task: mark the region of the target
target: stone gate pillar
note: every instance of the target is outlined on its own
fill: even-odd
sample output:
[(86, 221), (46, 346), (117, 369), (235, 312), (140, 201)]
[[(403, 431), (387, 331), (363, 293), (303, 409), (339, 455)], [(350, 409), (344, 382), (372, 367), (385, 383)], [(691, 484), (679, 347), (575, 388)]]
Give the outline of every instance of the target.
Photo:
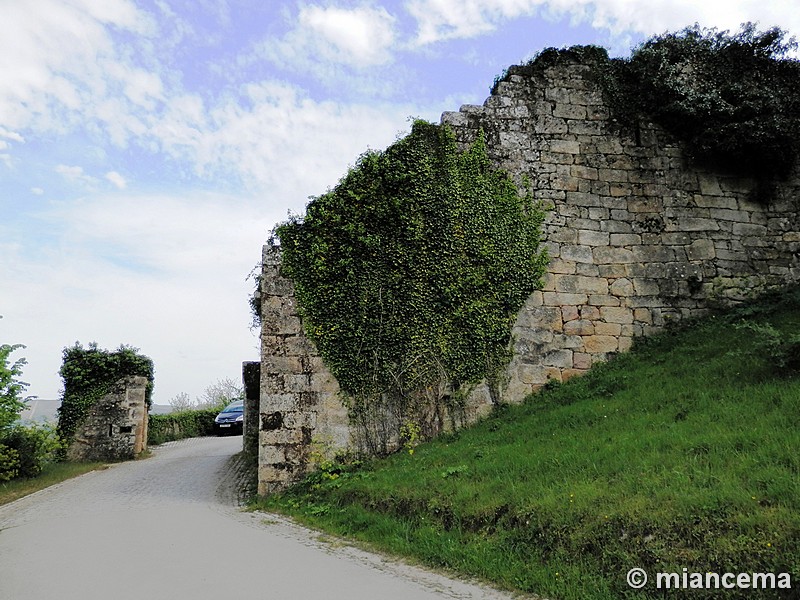
[(351, 437), (348, 413), (340, 398), (338, 383), (324, 364), (315, 346), (304, 333), (302, 321), (298, 311), (292, 282), (280, 274), (280, 248), (264, 246), (261, 291), (262, 327), (261, 388), (258, 447), (258, 493), (262, 495), (274, 492), (300, 480), (313, 468), (315, 461), (322, 457), (331, 458), (338, 452), (351, 448)]

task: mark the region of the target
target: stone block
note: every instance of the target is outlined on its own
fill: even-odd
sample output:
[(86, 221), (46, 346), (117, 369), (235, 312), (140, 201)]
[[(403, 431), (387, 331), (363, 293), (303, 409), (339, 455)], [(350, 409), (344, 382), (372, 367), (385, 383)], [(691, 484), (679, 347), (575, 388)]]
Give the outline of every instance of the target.
[(593, 263), (593, 254), (592, 247), (588, 246), (565, 245), (562, 246), (560, 251), (561, 257), (564, 260), (580, 263)]
[(645, 308), (636, 308), (633, 312), (635, 322), (639, 322), (647, 324), (652, 324), (652, 319), (651, 314), (649, 309)]
[[(562, 331), (562, 311), (559, 305), (544, 306), (531, 308), (523, 308), (518, 315), (515, 325), (517, 327), (533, 329), (541, 328), (551, 331)], [(546, 291), (545, 296), (551, 293)]]
[(718, 221), (708, 218), (692, 218), (688, 217), (677, 220), (674, 224), (668, 222), (667, 226), (667, 230), (672, 231), (718, 231), (720, 228)]
[(625, 246), (640, 245), (642, 242), (642, 238), (640, 234), (616, 233), (610, 233), (610, 246)]
[(661, 243), (668, 245), (686, 245), (690, 244), (691, 240), (690, 236), (686, 233), (682, 232), (675, 232), (671, 233), (661, 233)]
[(268, 431), (261, 430), (259, 434), (259, 444), (262, 446), (278, 445), (295, 444), (299, 444), (303, 442), (303, 434), (302, 429), (286, 429), (282, 428)]
[(580, 143), (576, 141), (554, 139), (549, 142), (550, 151), (559, 153), (572, 154), (577, 155), (581, 153)]
[(746, 223), (735, 223), (733, 226), (733, 234), (740, 237), (751, 236), (763, 236), (767, 235), (768, 231), (766, 226), (762, 225)]
[(600, 321), (596, 321), (594, 324), (594, 334), (598, 335), (615, 336), (619, 336), (622, 331), (622, 326), (617, 323), (608, 323)]
[(275, 393), (262, 389), (261, 398), (260, 413), (269, 413), (298, 410), (299, 405), (299, 395), (291, 393)]
[(593, 257), (594, 263), (599, 265), (606, 264), (620, 264), (637, 262), (631, 250), (623, 248), (604, 247), (600, 246), (593, 249)]
[(686, 249), (688, 259), (692, 261), (710, 260), (716, 257), (715, 245), (713, 241), (708, 239), (700, 239), (695, 241), (689, 246)]
[(581, 349), (583, 346), (583, 341), (581, 335), (569, 335), (557, 333), (553, 335), (552, 344), (556, 347), (573, 350)]
[(557, 118), (561, 118), (575, 120), (586, 120), (587, 114), (586, 107), (581, 105), (557, 103), (553, 111), (553, 116)]
[(608, 323), (626, 324), (633, 323), (634, 320), (632, 311), (628, 308), (624, 307), (615, 307), (605, 306), (600, 308), (600, 312), (601, 318)]
[(628, 278), (619, 278), (612, 283), (609, 290), (611, 295), (623, 297), (626, 297), (634, 294), (634, 289), (633, 284)]
[[(602, 168), (604, 169), (599, 169), (598, 175), (601, 180), (614, 184), (627, 183), (629, 180), (629, 173), (627, 170)], [(615, 195), (613, 191), (616, 187), (612, 185), (612, 195)], [(618, 186), (616, 186), (617, 189), (625, 189)], [(628, 194), (620, 194), (624, 196)]]
[(609, 246), (609, 233), (591, 230), (578, 230), (578, 244), (585, 246)]
[(564, 324), (564, 334), (569, 335), (587, 336), (595, 334), (595, 328), (593, 322), (586, 320), (573, 320), (575, 321), (570, 321)]
[(618, 350), (618, 342), (617, 338), (612, 336), (596, 335), (584, 337), (584, 349), (586, 353), (595, 354), (601, 354), (615, 352)]
[(261, 366), (264, 373), (301, 373), (306, 369), (299, 358), (295, 356), (284, 356), (269, 354), (262, 357)]
[(604, 264), (602, 265), (597, 265), (598, 271), (598, 276), (608, 278), (616, 278), (628, 276), (628, 270), (626, 265), (620, 264)]
[(608, 284), (606, 279), (574, 275), (555, 275), (555, 291), (571, 294), (596, 294), (603, 295), (608, 293)]
[(549, 306), (554, 306), (561, 307), (567, 305), (577, 305), (586, 304), (588, 300), (588, 295), (584, 294), (574, 294), (554, 292), (543, 292), (544, 305)]
[(566, 306), (562, 308), (562, 319), (564, 323), (575, 320), (579, 318), (579, 312), (577, 306)]
[(670, 262), (675, 260), (675, 252), (673, 248), (668, 246), (646, 246), (636, 246), (631, 249), (636, 262), (647, 263)]
[(659, 289), (657, 282), (651, 279), (641, 278), (634, 278), (632, 281), (636, 294), (642, 296), (658, 295)]
[(588, 304), (595, 306), (614, 306), (612, 307), (620, 306), (621, 303), (619, 298), (614, 296), (608, 295), (593, 295), (588, 297)]
[(589, 369), (592, 365), (592, 359), (591, 355), (586, 353), (580, 352), (574, 352), (573, 358), (574, 368), (579, 369)]
[(592, 180), (594, 181), (598, 180), (598, 170), (595, 168), (587, 167), (579, 165), (573, 165), (570, 169), (570, 176), (580, 179)]
[(580, 318), (586, 320), (595, 321), (600, 318), (600, 311), (598, 307), (589, 305), (585, 305), (580, 307)]
[(576, 264), (576, 274), (578, 275), (595, 278), (600, 277), (599, 266), (591, 264), (581, 263)]
[(567, 261), (562, 259), (554, 259), (549, 263), (548, 269), (551, 273), (560, 274), (575, 274), (576, 270), (576, 263), (571, 261)]
[(531, 385), (543, 385), (553, 378), (557, 381), (561, 381), (561, 369), (553, 367), (540, 366), (536, 365), (521, 365), (517, 371), (517, 377), (522, 384)]
[(549, 352), (542, 357), (542, 365), (547, 367), (570, 368), (573, 366), (573, 354), (572, 350), (560, 349), (556, 350), (553, 350)]
[(657, 213), (661, 212), (660, 201), (653, 199), (647, 199), (635, 198), (628, 201), (628, 211), (632, 213)]

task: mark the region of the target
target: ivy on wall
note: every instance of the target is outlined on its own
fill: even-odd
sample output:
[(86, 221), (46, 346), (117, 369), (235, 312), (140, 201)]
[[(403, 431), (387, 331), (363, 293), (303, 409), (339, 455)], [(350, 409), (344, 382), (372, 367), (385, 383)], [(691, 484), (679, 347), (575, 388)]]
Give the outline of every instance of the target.
[(154, 367), (151, 359), (139, 353), (138, 349), (123, 345), (117, 350), (113, 352), (99, 348), (95, 342), (91, 343), (85, 348), (77, 341), (75, 345), (64, 349), (62, 366), (59, 372), (63, 381), (62, 401), (59, 410), (58, 432), (61, 438), (69, 445), (77, 429), (84, 420), (91, 406), (104, 395), (108, 394), (121, 379), (132, 376), (145, 376), (148, 380), (145, 390), (146, 407), (150, 408), (154, 381)]
[(459, 396), (456, 392), (487, 378), (494, 383), (510, 357), (510, 329), (518, 310), (539, 284), (547, 259), (538, 248), (543, 213), (522, 196), (508, 176), (490, 167), (482, 135), (466, 152), (460, 152), (450, 129), (417, 120), (410, 134), (382, 152), (367, 151), (333, 190), (310, 201), (304, 218), (293, 218), (276, 229), (283, 253), (283, 273), (293, 280), (307, 333), (350, 400), (351, 416), (364, 427), (367, 444), (372, 451), (385, 451), (386, 441), (408, 422), (417, 422), (428, 436), (442, 428), (443, 406), (452, 409)]
[(496, 79), (495, 86), (510, 74), (536, 75), (566, 56), (595, 65), (594, 72), (606, 94), (614, 116), (620, 124), (634, 131), (640, 118), (652, 119), (681, 141), (685, 156), (694, 163), (755, 178), (763, 183), (785, 177), (794, 166), (800, 153), (800, 62), (788, 55), (798, 44), (777, 27), (761, 32), (748, 22), (736, 33), (693, 26), (678, 32), (653, 37), (638, 46), (627, 59), (610, 59), (603, 47), (579, 46), (563, 50), (547, 49), (525, 65), (513, 67)]

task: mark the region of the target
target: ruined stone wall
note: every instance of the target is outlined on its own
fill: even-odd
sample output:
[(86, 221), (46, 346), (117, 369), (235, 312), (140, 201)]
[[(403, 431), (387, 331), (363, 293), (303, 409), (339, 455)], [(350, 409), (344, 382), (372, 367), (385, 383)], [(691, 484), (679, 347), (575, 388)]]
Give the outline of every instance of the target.
[(350, 432), (348, 415), (339, 395), (339, 385), (320, 358), (314, 345), (306, 336), (297, 309), (292, 282), (280, 274), (280, 251), (265, 245), (263, 256), (261, 295), (262, 317), (262, 344), (258, 484), (258, 494), (270, 493), (302, 478), (320, 457), (331, 458), (337, 451), (350, 447)]
[(73, 441), (67, 451), (67, 459), (74, 461), (111, 461), (133, 459), (147, 448), (147, 437), (148, 415), (145, 397), (147, 378), (140, 375), (121, 379), (109, 393), (99, 399), (90, 409), (83, 423), (76, 431)]
[(258, 454), (259, 423), (261, 386), (260, 377), (260, 362), (247, 361), (242, 364), (242, 377), (244, 392), (243, 444), (243, 451), (245, 455), (254, 456)]
[[(631, 134), (619, 134), (592, 74), (592, 66), (566, 59), (536, 75), (511, 74), (481, 106), (465, 106), (441, 117), (463, 145), (471, 143), (483, 128), (491, 160), (510, 174), (521, 188), (529, 184), (534, 198), (548, 208), (543, 237), (551, 258), (543, 289), (534, 293), (520, 312), (513, 329), (514, 353), (502, 394), (505, 402), (517, 402), (552, 379), (563, 382), (616, 352), (629, 350), (634, 337), (660, 331), (670, 320), (699, 316), (716, 304), (743, 300), (769, 288), (800, 280), (800, 176), (779, 185), (773, 201), (766, 205), (751, 201), (755, 181), (688, 167), (677, 144), (655, 125), (644, 123)], [(346, 412), (337, 396), (338, 386), (303, 333), (289, 282), (278, 274), (279, 258), (271, 249), (265, 249), (263, 279), (263, 337), (259, 493), (268, 493), (308, 469), (311, 441), (317, 436), (336, 448), (347, 448), (351, 441)], [(492, 400), (485, 385), (479, 386), (468, 401), (466, 421), (472, 421), (491, 409)]]
[(590, 66), (567, 59), (535, 76), (516, 70), (482, 106), (464, 106), (457, 112), (443, 114), (442, 122), (452, 127), (460, 143), (472, 143), (481, 127), (486, 133), (489, 156), (522, 186), (527, 177), (534, 197), (548, 207), (544, 236), (551, 260), (543, 289), (533, 294), (518, 316), (514, 329), (515, 350), (504, 395), (505, 401), (518, 401), (551, 379), (561, 381), (586, 370), (612, 353), (630, 349), (633, 338), (659, 330), (670, 320), (701, 315), (714, 304), (743, 300), (767, 289), (800, 279), (800, 181), (795, 177), (779, 186), (774, 200), (766, 206), (751, 200), (756, 182), (731, 175), (716, 174), (688, 166), (677, 144), (655, 125), (645, 123), (631, 133), (619, 135)]

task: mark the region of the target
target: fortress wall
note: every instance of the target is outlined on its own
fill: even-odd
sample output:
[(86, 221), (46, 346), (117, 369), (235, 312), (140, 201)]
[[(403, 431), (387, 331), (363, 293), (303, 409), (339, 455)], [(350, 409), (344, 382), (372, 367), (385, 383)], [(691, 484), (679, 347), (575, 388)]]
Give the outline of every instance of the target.
[(483, 128), (490, 157), (522, 187), (528, 182), (534, 198), (549, 208), (543, 234), (551, 259), (543, 289), (534, 293), (521, 311), (514, 327), (515, 351), (503, 397), (507, 401), (519, 401), (552, 378), (560, 382), (581, 373), (613, 353), (630, 349), (634, 337), (656, 332), (672, 320), (701, 315), (714, 305), (742, 301), (769, 288), (800, 280), (800, 181), (795, 177), (779, 186), (774, 200), (766, 206), (751, 200), (757, 182), (732, 175), (721, 175), (688, 166), (677, 144), (655, 125), (644, 123), (629, 135), (620, 135), (592, 75), (592, 66), (564, 59), (537, 75), (512, 74), (482, 106), (467, 106), (442, 116), (442, 123), (450, 125), (461, 143), (471, 143)]
[[(589, 66), (567, 58), (533, 76), (514, 69), (482, 106), (464, 106), (441, 117), (463, 145), (473, 142), (483, 128), (490, 158), (548, 210), (543, 235), (551, 259), (542, 289), (531, 295), (514, 324), (514, 352), (500, 400), (516, 403), (552, 379), (560, 382), (587, 371), (591, 365), (630, 348), (635, 337), (660, 331), (669, 321), (702, 315), (716, 305), (743, 301), (768, 289), (800, 281), (800, 176), (779, 184), (773, 200), (766, 205), (752, 201), (755, 180), (713, 173), (687, 165), (677, 144), (657, 126), (645, 122), (628, 134), (619, 133)], [(337, 383), (302, 330), (291, 281), (281, 276), (279, 250), (265, 247), (262, 277), (262, 350), (259, 425), (259, 494), (270, 493), (298, 480), (313, 467), (315, 458), (354, 448), (354, 440)], [(465, 411), (465, 422), (472, 422), (490, 410), (494, 400), (484, 383), (472, 393)]]

